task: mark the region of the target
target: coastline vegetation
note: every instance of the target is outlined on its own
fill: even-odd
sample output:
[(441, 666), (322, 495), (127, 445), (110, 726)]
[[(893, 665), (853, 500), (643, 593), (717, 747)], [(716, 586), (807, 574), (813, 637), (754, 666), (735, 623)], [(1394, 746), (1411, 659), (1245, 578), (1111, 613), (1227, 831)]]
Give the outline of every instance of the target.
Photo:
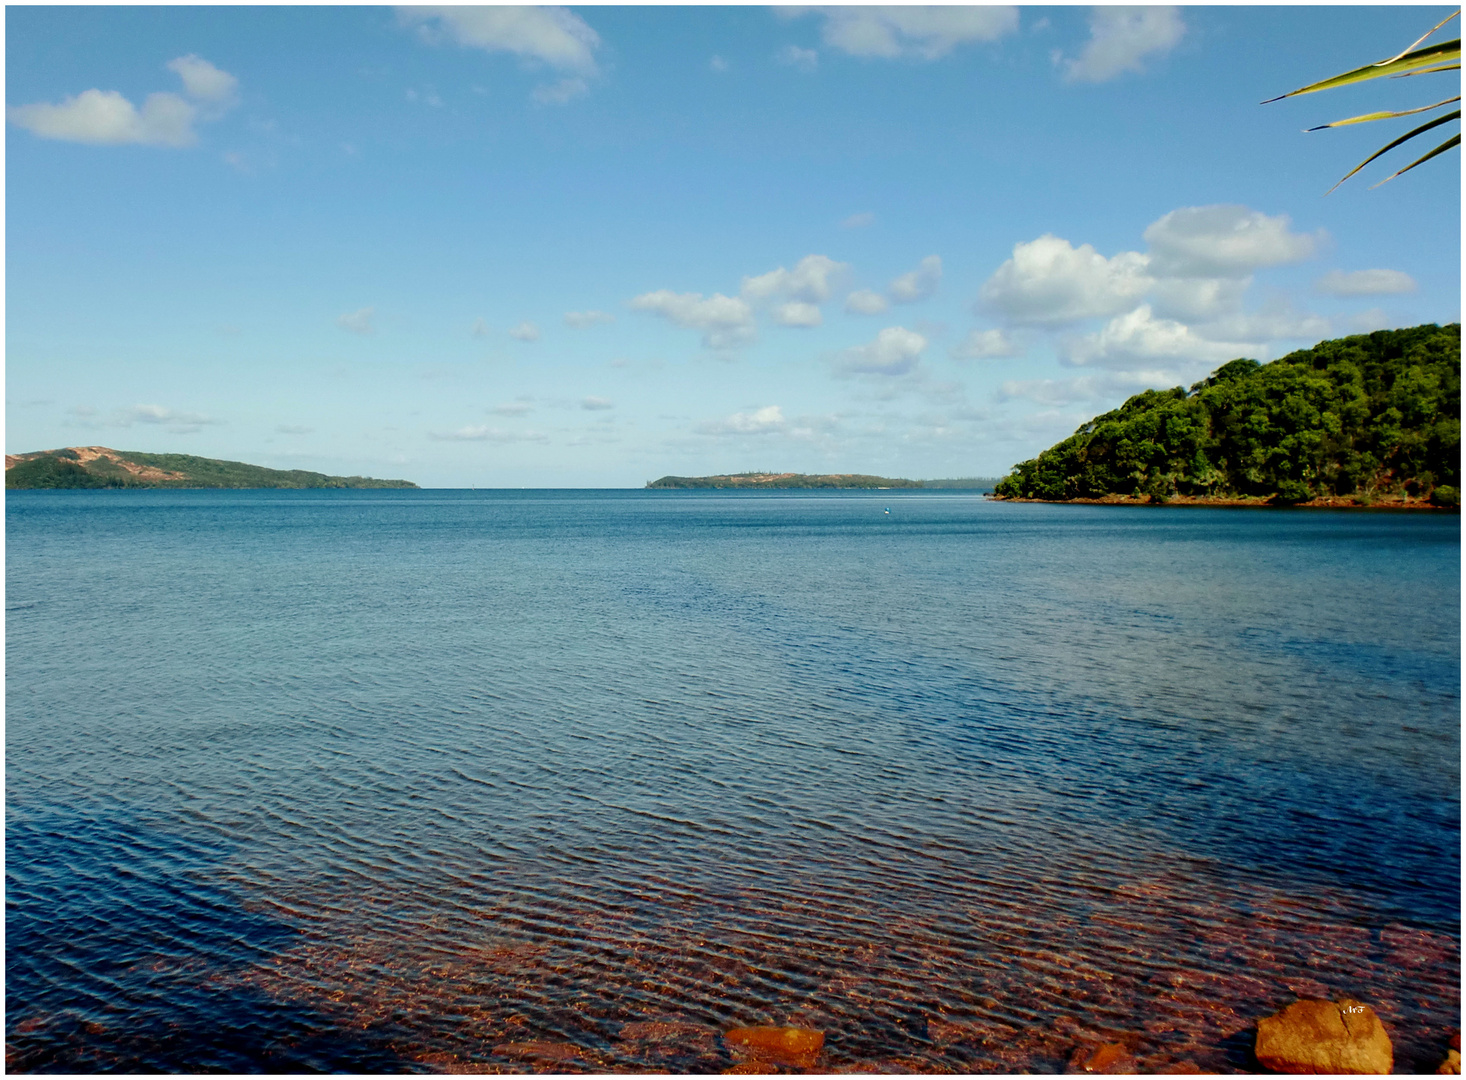
[(1146, 501), (1267, 502), (1277, 505), (1412, 505), (1459, 506), (1460, 430), (1460, 325), (1426, 325), (1328, 340), (1264, 365), (1250, 359), (1231, 360), (1189, 389), (1145, 390), (1117, 409), (1090, 420), (1067, 439), (1014, 468), (995, 488), (999, 498), (1051, 501)]
[(417, 488), (416, 484), (403, 480), (386, 480), (357, 476), (341, 477), (303, 470), (278, 470), (237, 462), (179, 454), (158, 454), (112, 450), (102, 447), (72, 447), (7, 457), (6, 489), (141, 488), (273, 488), (296, 489), (343, 488)]

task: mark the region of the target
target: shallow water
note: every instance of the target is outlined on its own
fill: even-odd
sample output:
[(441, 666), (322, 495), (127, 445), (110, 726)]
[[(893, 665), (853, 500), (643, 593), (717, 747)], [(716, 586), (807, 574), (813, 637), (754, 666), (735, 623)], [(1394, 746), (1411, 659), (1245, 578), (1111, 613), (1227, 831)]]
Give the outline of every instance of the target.
[(723, 1070), (736, 1060), (717, 1035), (735, 1024), (809, 1024), (827, 1033), (819, 1070), (1054, 1071), (1090, 1039), (1123, 1039), (1144, 1068), (1247, 1069), (1252, 1023), (1297, 996), (1349, 993), (1374, 1005), (1395, 1039), (1398, 1069), (1433, 1067), (1460, 1008), (1460, 518), (1376, 513), (1007, 505), (955, 493), (342, 492), (9, 492), (7, 500), (7, 1040), (12, 1070)]

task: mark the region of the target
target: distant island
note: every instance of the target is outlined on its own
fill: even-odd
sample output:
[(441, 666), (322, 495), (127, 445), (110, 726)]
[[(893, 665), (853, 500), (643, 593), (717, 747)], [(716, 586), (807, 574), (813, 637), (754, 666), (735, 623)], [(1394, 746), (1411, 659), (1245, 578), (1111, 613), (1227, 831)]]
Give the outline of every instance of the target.
[(814, 474), (752, 472), (698, 477), (666, 476), (645, 484), (648, 489), (889, 489), (937, 488), (991, 491), (997, 479), (980, 477), (926, 481), (883, 477), (860, 474)]
[(1328, 340), (1264, 365), (1248, 358), (1231, 361), (1188, 389), (1148, 390), (1081, 426), (1075, 434), (1015, 468), (997, 485), (995, 496), (1002, 499), (1065, 502), (1374, 506), (1459, 508), (1460, 428), (1460, 325), (1428, 325)]
[(6, 489), (142, 488), (264, 488), (287, 489), (350, 488), (417, 488), (416, 484), (403, 480), (384, 480), (358, 476), (342, 477), (301, 470), (276, 470), (243, 463), (178, 454), (152, 454), (89, 445), (6, 456)]

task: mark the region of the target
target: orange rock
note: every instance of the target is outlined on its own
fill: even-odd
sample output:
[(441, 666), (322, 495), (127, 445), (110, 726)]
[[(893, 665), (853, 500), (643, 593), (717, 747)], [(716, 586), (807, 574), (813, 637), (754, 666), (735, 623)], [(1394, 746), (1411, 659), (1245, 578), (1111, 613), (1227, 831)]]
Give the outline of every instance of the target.
[(1337, 1001), (1299, 1000), (1275, 1015), (1258, 1020), (1255, 1053), (1259, 1063), (1272, 1071), (1285, 1073), (1342, 1074), (1388, 1074), (1393, 1066), (1392, 1044), (1377, 1016), (1370, 1007), (1350, 998), (1342, 998)]
[(723, 1071), (722, 1075), (759, 1074), (778, 1074), (778, 1067), (765, 1061), (755, 1060), (748, 1060), (735, 1065)]
[(1138, 1071), (1136, 1063), (1123, 1043), (1114, 1042), (1095, 1045), (1081, 1045), (1074, 1053), (1070, 1060), (1070, 1070), (1101, 1074), (1133, 1074)]
[(552, 1061), (566, 1061), (578, 1059), (582, 1056), (581, 1047), (565, 1042), (541, 1041), (502, 1042), (492, 1047), (492, 1052), (497, 1055), (533, 1060)]
[(797, 1068), (807, 1068), (813, 1065), (824, 1044), (824, 1033), (813, 1029), (790, 1027), (757, 1026), (731, 1029), (723, 1034), (724, 1042), (733, 1052), (746, 1054), (756, 1060), (771, 1062)]
[(1449, 1049), (1446, 1058), (1435, 1071), (1439, 1075), (1459, 1075), (1461, 1071), (1461, 1058), (1459, 1050)]

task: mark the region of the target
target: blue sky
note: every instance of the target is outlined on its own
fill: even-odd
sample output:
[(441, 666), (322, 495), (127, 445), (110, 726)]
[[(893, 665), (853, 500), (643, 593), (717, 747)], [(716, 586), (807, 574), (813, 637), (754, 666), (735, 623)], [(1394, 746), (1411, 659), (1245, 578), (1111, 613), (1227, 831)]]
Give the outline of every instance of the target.
[(1435, 143), (1395, 151), (1325, 198), (1337, 178), (1413, 122), (1407, 119), (1306, 134), (1301, 129), (1362, 112), (1427, 104), (1458, 93), (1457, 73), (1383, 82), (1260, 105), (1262, 100), (1401, 50), (1451, 10), (1431, 7), (1045, 8), (368, 8), (13, 7), (7, 8), (7, 451), (95, 444), (413, 480), (425, 486), (638, 486), (656, 476), (770, 469), (930, 478), (1000, 474), (1146, 386), (1188, 385), (1236, 355), (1268, 360), (1330, 336), (1460, 318), (1460, 156), (1453, 151), (1374, 191), (1372, 185)]

